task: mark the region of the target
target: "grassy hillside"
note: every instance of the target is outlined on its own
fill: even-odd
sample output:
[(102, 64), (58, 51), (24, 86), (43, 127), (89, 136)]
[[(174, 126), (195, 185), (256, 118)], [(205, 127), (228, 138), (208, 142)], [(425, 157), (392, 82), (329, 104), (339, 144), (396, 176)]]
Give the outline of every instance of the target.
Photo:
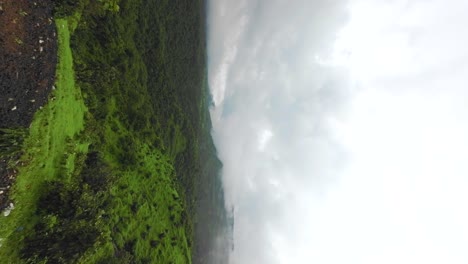
[(215, 261), (210, 250), (227, 221), (219, 173), (221, 167), (210, 135), (211, 125), (208, 112), (209, 95), (206, 82), (205, 5), (203, 0), (156, 1), (144, 0), (87, 0), (73, 1), (57, 1), (55, 14), (59, 46), (59, 63), (57, 68), (55, 88), (47, 105), (35, 114), (33, 123), (24, 135), (22, 162), (17, 165), (19, 172), (12, 194), (15, 207), (8, 217), (2, 217), (0, 224), (0, 260), (12, 263), (221, 263), (219, 258)]
[[(208, 260), (208, 247), (214, 240), (214, 232), (224, 219), (223, 199), (218, 174), (220, 166), (211, 138), (207, 101), (205, 45), (205, 1), (90, 0), (72, 1), (58, 1), (56, 8), (56, 25), (58, 30), (59, 56), (55, 88), (47, 105), (37, 113), (27, 133), (20, 132), (16, 135), (25, 135), (21, 162), (15, 165), (19, 171), (11, 197), (15, 205), (11, 214), (0, 221), (0, 260), (12, 263), (190, 263), (204, 263)], [(208, 228), (213, 234), (206, 232), (202, 228)]]
[(84, 126), (84, 114), (86, 110), (80, 92), (75, 86), (72, 68), (72, 58), (69, 46), (69, 32), (66, 26), (66, 21), (58, 20), (57, 24), (61, 29), (58, 35), (60, 43), (59, 54), (60, 60), (57, 68), (56, 89), (49, 103), (42, 109), (35, 114), (35, 118), (29, 130), (29, 135), (26, 139), (23, 146), (25, 153), (23, 157), (25, 164), (20, 170), (13, 192), (13, 197), (15, 208), (8, 217), (4, 217), (0, 223), (0, 229), (2, 240), (2, 247), (0, 247), (0, 259), (8, 260), (12, 263), (18, 263), (19, 245), (23, 245), (23, 240), (31, 233), (36, 223), (42, 219), (36, 213), (38, 209), (37, 202), (44, 190), (47, 181), (60, 179), (66, 181), (71, 178), (74, 172), (75, 162), (79, 156), (87, 151), (89, 142), (79, 139), (79, 135)]

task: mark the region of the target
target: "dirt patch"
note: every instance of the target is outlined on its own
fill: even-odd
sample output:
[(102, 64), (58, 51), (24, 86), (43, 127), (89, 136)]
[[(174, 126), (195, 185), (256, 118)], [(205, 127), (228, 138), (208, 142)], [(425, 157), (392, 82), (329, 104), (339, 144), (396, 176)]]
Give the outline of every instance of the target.
[[(0, 128), (6, 128), (29, 127), (35, 112), (46, 103), (50, 92), (53, 88), (57, 58), (57, 41), (55, 24), (52, 16), (53, 6), (53, 0), (0, 0)], [(16, 170), (7, 164), (18, 164), (19, 154), (0, 160), (0, 209), (5, 207), (8, 201), (8, 191), (16, 176)]]
[(0, 128), (10, 127), (27, 127), (31, 122), (33, 115), (37, 109), (45, 104), (54, 82), (55, 69), (57, 61), (57, 49), (55, 24), (52, 17), (53, 4), (51, 0), (40, 0), (36, 1), (28, 0), (0, 0), (0, 56)]

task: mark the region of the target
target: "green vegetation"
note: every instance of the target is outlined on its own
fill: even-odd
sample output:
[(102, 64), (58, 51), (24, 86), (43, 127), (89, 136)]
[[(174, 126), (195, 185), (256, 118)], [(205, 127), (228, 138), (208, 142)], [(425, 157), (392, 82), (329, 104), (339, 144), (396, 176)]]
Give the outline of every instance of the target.
[(27, 133), (27, 130), (23, 128), (17, 128), (15, 129), (0, 129), (0, 158), (7, 158), (11, 156), (15, 156), (17, 154), (21, 152), (22, 146), (23, 141)]
[(55, 9), (55, 13), (59, 42), (59, 57), (56, 86), (47, 105), (36, 114), (28, 133), (18, 130), (0, 131), (0, 144), (9, 144), (11, 153), (20, 153), (22, 145), (24, 166), (19, 168), (19, 173), (12, 197), (16, 206), (10, 215), (0, 221), (0, 236), (3, 240), (0, 249), (0, 259), (17, 263), (209, 263), (212, 258), (208, 253), (215, 243), (215, 238), (227, 221), (219, 173), (220, 166), (210, 134), (211, 126), (208, 108), (209, 99), (206, 78), (205, 5), (203, 0), (160, 1), (140, 0), (59, 0)]
[(69, 45), (69, 33), (66, 26), (66, 21), (57, 20), (57, 24), (60, 29), (58, 36), (60, 44), (59, 49), (59, 63), (57, 67), (56, 82), (57, 89), (53, 92), (50, 102), (42, 109), (36, 113), (34, 120), (29, 129), (29, 135), (25, 138), (23, 159), (27, 165), (19, 168), (20, 171), (11, 197), (15, 202), (15, 208), (11, 214), (0, 221), (0, 232), (3, 242), (0, 251), (0, 259), (8, 260), (12, 263), (19, 263), (19, 246), (33, 229), (35, 224), (39, 221), (39, 216), (35, 214), (38, 199), (42, 194), (47, 181), (56, 180), (66, 181), (73, 177), (75, 170), (75, 164), (79, 164), (79, 156), (87, 151), (88, 143), (79, 136), (84, 127), (84, 116), (86, 109), (79, 90), (75, 86), (72, 67), (72, 55)]

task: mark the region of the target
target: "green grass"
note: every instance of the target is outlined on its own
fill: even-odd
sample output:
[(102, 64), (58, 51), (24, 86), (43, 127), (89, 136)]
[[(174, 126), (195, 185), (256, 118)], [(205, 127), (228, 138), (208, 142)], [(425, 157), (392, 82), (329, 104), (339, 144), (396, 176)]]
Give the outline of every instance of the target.
[(88, 142), (81, 141), (78, 136), (84, 127), (84, 116), (87, 111), (82, 99), (80, 91), (75, 85), (72, 66), (72, 55), (69, 44), (70, 37), (66, 20), (57, 20), (59, 47), (58, 51), (59, 61), (57, 68), (55, 90), (53, 91), (51, 99), (45, 107), (37, 112), (29, 130), (29, 134), (24, 143), (25, 154), (22, 158), (25, 162), (25, 166), (19, 168), (19, 172), (16, 183), (12, 192), (12, 198), (15, 203), (15, 208), (8, 217), (1, 216), (0, 227), (0, 236), (5, 240), (0, 249), (0, 260), (8, 260), (12, 263), (21, 263), (18, 259), (18, 250), (22, 240), (32, 228), (37, 219), (35, 214), (37, 201), (42, 192), (43, 183), (48, 180), (59, 179), (65, 180), (73, 175), (77, 155), (87, 153)]
[[(106, 213), (108, 219), (102, 231), (104, 234), (102, 239), (80, 259), (78, 263), (96, 263), (100, 261), (107, 261), (114, 264), (119, 259), (126, 259), (130, 262), (135, 261), (143, 263), (191, 263), (189, 239), (186, 229), (190, 224), (185, 211), (185, 207), (176, 189), (175, 174), (171, 159), (165, 154), (150, 145), (143, 143), (139, 137), (126, 129), (117, 119), (108, 118), (103, 124), (106, 142), (101, 148), (104, 158), (111, 168), (112, 172), (117, 174), (116, 180), (112, 184), (109, 190), (110, 198), (110, 204)], [(136, 154), (133, 161), (127, 162), (122, 162), (122, 139), (126, 139), (125, 145), (130, 147), (123, 152)], [(115, 105), (111, 101), (111, 105), (109, 113), (112, 115)]]
[[(187, 221), (184, 217), (184, 208), (174, 187), (174, 170), (170, 161), (164, 154), (145, 145), (137, 144), (139, 165), (128, 170), (124, 170), (110, 189), (112, 200), (109, 213), (110, 220), (108, 226), (112, 228), (110, 238), (100, 247), (101, 253), (97, 249), (92, 250), (94, 255), (83, 258), (80, 263), (95, 263), (94, 259), (116, 254), (112, 249), (114, 244), (116, 248), (124, 248), (126, 252), (134, 253), (134, 259), (149, 263), (165, 263), (169, 261), (176, 263), (191, 263), (190, 256), (190, 249), (187, 243), (188, 239), (185, 232)], [(120, 164), (116, 163), (112, 166), (120, 167)]]
[[(142, 263), (191, 263), (190, 234), (186, 234), (189, 219), (186, 214), (184, 204), (176, 190), (175, 173), (172, 161), (166, 154), (146, 143), (135, 133), (127, 129), (115, 115), (119, 110), (114, 100), (109, 100), (106, 111), (107, 118), (98, 125), (91, 115), (85, 127), (85, 115), (89, 115), (83, 101), (79, 87), (74, 82), (73, 61), (70, 45), (70, 33), (67, 20), (58, 18), (57, 23), (59, 42), (59, 63), (57, 69), (56, 89), (45, 107), (36, 113), (24, 146), (26, 152), (22, 159), (27, 163), (20, 170), (12, 196), (16, 207), (9, 217), (4, 217), (0, 223), (0, 233), (3, 240), (0, 249), (0, 258), (17, 264), (28, 260), (20, 260), (23, 241), (34, 237), (34, 230), (38, 223), (46, 222), (52, 230), (59, 228), (60, 215), (38, 213), (38, 202), (44, 194), (44, 184), (53, 181), (74, 185), (79, 177), (84, 165), (84, 159), (90, 144), (95, 144), (116, 177), (109, 188), (109, 194), (101, 197), (110, 203), (101, 209), (96, 218), (92, 218), (89, 224), (99, 226), (100, 238), (77, 261), (81, 263), (96, 263), (101, 261), (129, 263), (137, 260)], [(77, 191), (81, 200), (93, 200), (86, 191)], [(129, 162), (122, 162), (122, 158), (134, 154), (133, 159)], [(122, 149), (121, 139), (126, 139), (126, 146), (132, 149)], [(105, 141), (100, 143), (97, 134), (105, 135)], [(37, 256), (33, 262), (48, 261)], [(175, 142), (179, 149), (181, 143)], [(179, 133), (174, 140), (178, 141)]]
[(56, 9), (59, 44), (59, 63), (57, 69), (56, 89), (45, 107), (36, 113), (27, 138), (24, 142), (24, 155), (25, 167), (21, 167), (12, 197), (17, 205), (11, 215), (0, 220), (0, 237), (4, 239), (0, 251), (0, 264), (3, 260), (18, 263), (208, 263), (209, 253), (226, 218), (219, 174), (220, 164), (210, 135), (211, 125), (208, 110), (209, 99), (206, 76), (205, 32), (204, 1), (101, 0), (97, 1), (84, 0), (74, 1), (63, 0)]

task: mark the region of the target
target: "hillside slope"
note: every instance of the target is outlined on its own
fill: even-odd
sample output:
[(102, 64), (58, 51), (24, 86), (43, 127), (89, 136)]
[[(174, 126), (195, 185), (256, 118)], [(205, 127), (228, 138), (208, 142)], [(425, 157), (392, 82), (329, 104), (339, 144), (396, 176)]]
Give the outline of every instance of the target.
[(3, 129), (2, 140), (14, 138), (22, 148), (14, 153), (22, 155), (19, 162), (7, 166), (19, 173), (11, 194), (14, 210), (0, 222), (0, 259), (20, 263), (207, 263), (214, 240), (227, 220), (219, 175), (220, 165), (210, 134), (211, 128), (208, 111), (209, 96), (206, 82), (205, 1), (88, 0), (74, 1), (58, 1), (54, 9), (58, 40), (58, 62), (54, 89), (45, 107), (36, 112), (29, 128), (25, 133), (13, 133), (11, 128)]

